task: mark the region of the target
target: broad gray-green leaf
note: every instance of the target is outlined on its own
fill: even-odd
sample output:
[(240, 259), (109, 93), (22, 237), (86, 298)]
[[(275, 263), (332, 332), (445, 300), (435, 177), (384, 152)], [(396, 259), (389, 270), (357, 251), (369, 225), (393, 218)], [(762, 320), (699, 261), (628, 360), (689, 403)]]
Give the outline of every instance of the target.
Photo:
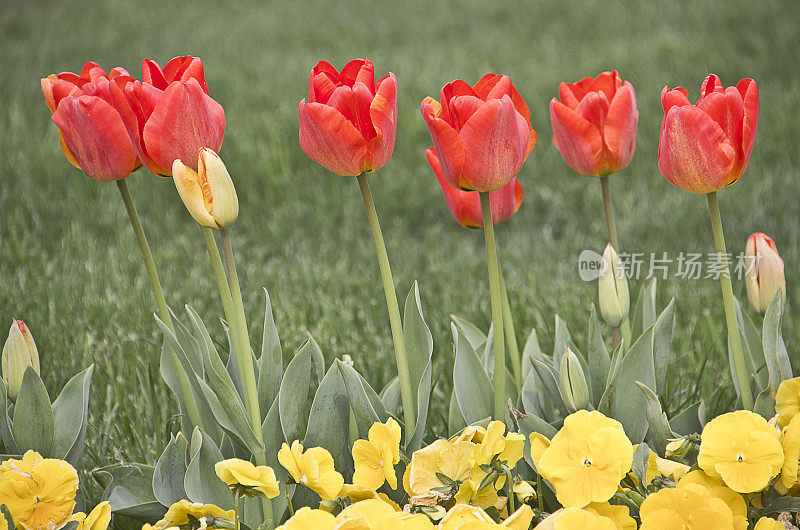
[(451, 314), (450, 316), (452, 320), (461, 332), (462, 332), (473, 348), (476, 351), (487, 341), (487, 336), (481, 329), (474, 324), (460, 317)]
[(675, 326), (675, 300), (673, 297), (670, 302), (658, 317), (654, 325), (653, 340), (653, 349), (654, 365), (656, 380), (656, 394), (662, 395), (666, 381), (668, 368), (670, 360), (670, 351), (673, 333)]
[(601, 331), (594, 304), (591, 305), (588, 332), (588, 369), (590, 387), (591, 399), (592, 404), (596, 406), (599, 401), (606, 384), (610, 367), (611, 360), (605, 343), (602, 336)]
[(568, 328), (565, 322), (556, 313), (555, 318), (555, 323), (553, 359), (553, 369), (556, 374), (560, 373), (560, 362), (568, 346), (574, 351), (575, 351)]
[(643, 330), (647, 329), (651, 326), (655, 324), (656, 316), (656, 301), (657, 281), (657, 277), (653, 276), (645, 287), (642, 309), (642, 316)]
[(370, 400), (364, 387), (365, 382), (359, 375), (354, 368), (337, 359), (335, 362), (344, 381), (350, 404), (356, 420), (359, 438), (367, 439), (369, 430), (372, 425), (377, 422), (384, 422), (389, 418), (380, 404), (380, 410), (375, 410), (374, 403)]
[(21, 454), (12, 435), (11, 426), (11, 421), (8, 415), (9, 403), (6, 387), (4, 381), (0, 377), (0, 441), (6, 453), (16, 455)]
[(522, 375), (524, 381), (528, 374), (533, 368), (530, 358), (543, 358), (543, 354), (540, 345), (539, 345), (537, 333), (535, 328), (533, 328), (527, 338), (522, 353)]
[(456, 397), (455, 391), (453, 391), (450, 398), (448, 410), (448, 433), (451, 437), (457, 432), (463, 429), (467, 425), (460, 410)]
[(89, 398), (94, 364), (72, 377), (66, 384), (52, 406), (54, 425), (54, 443), (53, 452), (56, 457), (65, 460), (77, 468), (82, 455), (88, 422), (88, 416)]
[(401, 394), (399, 382), (399, 379), (396, 375), (383, 389), (380, 394), (380, 398), (386, 411), (393, 416), (399, 416), (401, 400)]
[(685, 435), (699, 433), (702, 431), (702, 424), (699, 415), (699, 409), (701, 406), (702, 402), (697, 402), (692, 404), (670, 419), (670, 426), (673, 431), (678, 434)]
[(528, 413), (524, 415), (516, 420), (518, 424), (520, 432), (525, 435), (526, 439), (534, 432), (541, 434), (546, 437), (552, 439), (558, 431), (555, 428), (544, 420), (533, 414)]
[(454, 391), (462, 416), (468, 425), (484, 418), (492, 416), (493, 412), (493, 387), (477, 355), (469, 342), (456, 326), (452, 323), (451, 328), (455, 344), (455, 357), (453, 381)]
[(649, 388), (645, 385), (637, 381), (637, 385), (644, 395), (647, 403), (646, 416), (649, 425), (648, 438), (652, 443), (657, 454), (661, 455), (665, 454), (666, 445), (669, 439), (677, 437), (672, 431), (666, 415), (663, 411), (657, 395)]
[(32, 367), (28, 367), (25, 371), (22, 383), (15, 406), (12, 430), (14, 439), (20, 451), (34, 450), (46, 457), (53, 457), (54, 435), (54, 420), (50, 400), (46, 389), (40, 377)]
[[(206, 328), (199, 316), (188, 304), (186, 309), (193, 327), (200, 352), (206, 368), (207, 385), (213, 393), (214, 397), (209, 396), (205, 388), (202, 389), (204, 396), (218, 423), (226, 425), (226, 429), (234, 434), (254, 453), (260, 450), (260, 445), (255, 435), (252, 425), (248, 419), (248, 413), (223, 362), (222, 361)], [(220, 410), (216, 410), (215, 404), (219, 403)], [(223, 413), (226, 418), (220, 418)]]
[(765, 314), (762, 332), (762, 341), (764, 354), (769, 374), (769, 385), (773, 393), (777, 392), (780, 382), (792, 378), (791, 364), (782, 337), (780, 328), (783, 309), (783, 300), (780, 286), (775, 292)]
[(767, 369), (763, 351), (761, 332), (753, 324), (751, 319), (743, 313), (739, 300), (734, 298), (735, 304), (735, 308), (740, 331), (743, 351), (745, 355), (745, 359), (748, 364), (748, 371), (754, 379), (759, 392), (764, 389), (769, 387), (769, 374)]
[(196, 428), (192, 434), (190, 449), (190, 460), (187, 466), (184, 482), (184, 488), (189, 499), (193, 502), (200, 502), (206, 504), (214, 504), (226, 510), (233, 508), (233, 496), (226, 486), (217, 476), (215, 470), (215, 464), (223, 460), (224, 458), (217, 446), (208, 434)]
[(318, 446), (327, 449), (333, 457), (337, 470), (344, 475), (346, 479), (351, 476), (353, 467), (349, 444), (350, 403), (345, 385), (338, 367), (334, 362), (329, 368), (318, 388), (312, 404), (304, 444), (306, 448)]
[(772, 391), (768, 388), (759, 393), (756, 398), (753, 411), (768, 420), (774, 416), (776, 412), (775, 407), (775, 399), (771, 392)]
[(532, 414), (541, 415), (541, 405), (539, 395), (541, 385), (538, 381), (538, 377), (535, 371), (531, 370), (528, 374), (524, 381), (521, 393), (521, 399), (525, 412)]
[(152, 487), (155, 467), (142, 464), (115, 464), (94, 470), (92, 474), (104, 489), (102, 500), (110, 502), (112, 513), (134, 518), (141, 521), (153, 521), (161, 519), (168, 509), (155, 498)]
[(648, 426), (646, 415), (646, 401), (644, 396), (638, 388), (637, 381), (649, 387), (655, 387), (655, 378), (652, 347), (653, 326), (651, 326), (639, 338), (621, 360), (616, 376), (610, 384), (602, 399), (608, 402), (601, 402), (599, 410), (607, 410), (610, 404), (611, 416), (622, 424), (631, 442), (635, 444), (643, 442)]
[(650, 449), (647, 444), (642, 442), (638, 444), (633, 456), (631, 469), (640, 484), (647, 485), (646, 478), (646, 474), (647, 466), (650, 454)]
[[(632, 329), (632, 336), (634, 341), (642, 334), (644, 329), (642, 324), (643, 322), (642, 316), (643, 312), (643, 307), (645, 296), (645, 291), (646, 285), (642, 284), (639, 290), (635, 305), (629, 313), (628, 321), (630, 322)], [(630, 345), (626, 345), (626, 349), (629, 349)]]
[(258, 384), (258, 390), (259, 402), (262, 408), (262, 419), (266, 415), (268, 407), (278, 394), (283, 368), (283, 361), (281, 344), (277, 328), (274, 321), (272, 308), (268, 291), (264, 288), (265, 300), (265, 313), (262, 337), (261, 355), (259, 359)]
[(187, 469), (186, 458), (188, 447), (188, 440), (179, 432), (176, 436), (172, 436), (167, 446), (160, 456), (154, 468), (153, 484), (153, 491), (157, 500), (165, 506), (169, 506), (188, 497), (184, 487), (184, 482)]
[(406, 432), (406, 447), (408, 451), (413, 452), (421, 447), (422, 439), (426, 430), (430, 396), (432, 385), (431, 381), (433, 342), (432, 335), (424, 319), (418, 285), (416, 280), (407, 296), (404, 308), (403, 326), (405, 343), (408, 360), (412, 392), (416, 408), (416, 424), (413, 434)]
[(279, 393), (279, 407), (282, 430), (287, 441), (304, 438), (309, 408), (309, 390), (311, 381), (312, 365), (312, 355), (309, 341), (305, 341), (288, 365), (281, 382)]

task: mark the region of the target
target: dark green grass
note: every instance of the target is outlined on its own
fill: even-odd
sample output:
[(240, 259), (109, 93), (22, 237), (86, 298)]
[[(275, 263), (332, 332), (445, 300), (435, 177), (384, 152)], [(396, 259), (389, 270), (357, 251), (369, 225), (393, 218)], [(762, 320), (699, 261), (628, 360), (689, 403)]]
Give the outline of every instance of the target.
[[(606, 241), (599, 182), (573, 174), (553, 147), (547, 105), (560, 83), (615, 67), (636, 87), (640, 116), (637, 151), (630, 168), (611, 178), (621, 245), (630, 252), (710, 252), (713, 247), (705, 199), (676, 189), (660, 176), (656, 160), (661, 111), (659, 95), (664, 84), (688, 86), (693, 99), (705, 74), (716, 71), (728, 86), (749, 75), (758, 81), (761, 95), (760, 122), (751, 164), (740, 182), (719, 194), (729, 249), (740, 253), (750, 232), (763, 231), (774, 237), (786, 262), (789, 303), (783, 328), (789, 353), (795, 358), (800, 325), (796, 320), (800, 206), (798, 7), (793, 1), (628, 2), (564, 1), (555, 2), (411, 1), (395, 5), (367, 2), (193, 2), (181, 5), (149, 0), (134, 2), (4, 2), (0, 14), (0, 321), (5, 328), (11, 317), (26, 319), (39, 345), (45, 378), (51, 393), (88, 362), (96, 363), (88, 467), (124, 457), (152, 462), (162, 447), (175, 408), (153, 365), (160, 343), (149, 285), (115, 185), (94, 182), (65, 162), (38, 81), (51, 72), (80, 70), (84, 60), (94, 59), (107, 68), (120, 64), (138, 76), (141, 57), (165, 61), (177, 54), (201, 55), (212, 94), (226, 109), (227, 133), (221, 153), (237, 185), (242, 210), (233, 237), (254, 340), (263, 314), (262, 286), (269, 289), (285, 350), (293, 351), (310, 330), (329, 358), (349, 354), (378, 389), (394, 374), (390, 334), (375, 257), (355, 179), (333, 176), (306, 157), (297, 143), (297, 103), (306, 95), (308, 70), (321, 58), (340, 66), (352, 57), (369, 56), (379, 72), (395, 71), (400, 83), (400, 112), (396, 149), (390, 164), (370, 178), (402, 301), (413, 280), (420, 282), (425, 315), (434, 335), (438, 396), (448, 396), (452, 354), (448, 315), (455, 312), (487, 328), (490, 314), (482, 234), (454, 224), (423, 154), (431, 140), (417, 109), (421, 99), (456, 77), (473, 82), (486, 72), (508, 73), (531, 108), (539, 141), (519, 177), (526, 194), (521, 211), (498, 229), (499, 249), (521, 337), (535, 325), (547, 350), (556, 312), (569, 323), (579, 344), (584, 343), (589, 306), (596, 301), (596, 284), (579, 281), (576, 258), (582, 249), (602, 250)], [(182, 206), (171, 182), (140, 171), (129, 179), (171, 306), (193, 305), (219, 335), (221, 311), (199, 230)], [(658, 305), (678, 297), (674, 356), (685, 354), (670, 374), (676, 388), (698, 383), (702, 397), (730, 380), (723, 354), (724, 318), (716, 280), (668, 280), (660, 284)], [(433, 403), (432, 429), (441, 432), (446, 404), (443, 397)], [(737, 296), (744, 297), (744, 284), (735, 281)], [(697, 374), (706, 356), (705, 374)]]

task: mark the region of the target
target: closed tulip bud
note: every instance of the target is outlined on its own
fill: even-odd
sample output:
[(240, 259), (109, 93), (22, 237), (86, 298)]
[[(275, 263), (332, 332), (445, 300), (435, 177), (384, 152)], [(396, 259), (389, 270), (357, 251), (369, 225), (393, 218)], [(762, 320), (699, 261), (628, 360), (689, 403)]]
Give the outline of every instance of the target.
[(571, 412), (583, 409), (589, 406), (589, 401), (588, 384), (577, 356), (568, 348), (567, 349), (561, 359), (560, 370), (560, 389), (564, 403)]
[(25, 371), (30, 366), (39, 374), (40, 368), (38, 351), (32, 335), (23, 321), (14, 319), (2, 352), (2, 377), (7, 389), (8, 397), (14, 402), (19, 393)]
[(221, 158), (213, 150), (206, 148), (201, 148), (198, 155), (198, 171), (196, 172), (177, 159), (173, 163), (172, 169), (173, 179), (179, 194), (186, 207), (195, 220), (202, 226), (210, 228), (222, 229), (230, 226), (237, 220), (239, 209), (238, 200), (232, 180)]
[(780, 286), (784, 303), (786, 298), (786, 286), (783, 261), (779, 255), (773, 239), (763, 233), (754, 233), (748, 238), (745, 251), (746, 261), (746, 267), (745, 281), (748, 298), (752, 306), (759, 312), (763, 314), (771, 301), (777, 288)]
[(611, 327), (618, 327), (628, 316), (630, 303), (628, 286), (623, 265), (612, 245), (608, 244), (603, 255), (603, 263), (599, 277), (599, 304), (602, 317)]

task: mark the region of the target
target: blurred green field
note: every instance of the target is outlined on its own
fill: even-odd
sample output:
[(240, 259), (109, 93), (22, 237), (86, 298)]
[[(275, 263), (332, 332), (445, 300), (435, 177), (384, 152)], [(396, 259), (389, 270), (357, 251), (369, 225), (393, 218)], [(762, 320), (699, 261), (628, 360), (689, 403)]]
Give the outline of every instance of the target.
[[(0, 282), (0, 322), (5, 328), (12, 317), (25, 319), (35, 335), (51, 394), (80, 368), (96, 362), (87, 468), (120, 458), (152, 462), (165, 443), (175, 409), (153, 363), (160, 346), (149, 285), (115, 185), (94, 182), (68, 164), (59, 149), (56, 129), (40, 92), (38, 79), (52, 72), (79, 70), (86, 59), (108, 68), (121, 64), (137, 76), (143, 56), (163, 63), (176, 54), (202, 56), (211, 93), (226, 109), (227, 133), (221, 153), (237, 185), (241, 210), (233, 235), (253, 339), (258, 345), (265, 287), (269, 290), (285, 350), (291, 353), (310, 331), (329, 359), (348, 354), (378, 389), (394, 375), (391, 338), (374, 252), (355, 179), (335, 176), (308, 159), (298, 146), (297, 103), (306, 95), (308, 70), (321, 58), (339, 67), (353, 57), (369, 56), (380, 75), (391, 69), (399, 77), (400, 101), (397, 142), (392, 162), (370, 178), (401, 300), (415, 279), (420, 282), (425, 315), (434, 335), (436, 396), (430, 424), (437, 433), (444, 429), (452, 354), (448, 315), (454, 312), (487, 328), (490, 314), (482, 234), (460, 228), (450, 216), (423, 153), (431, 141), (418, 110), (419, 101), (455, 77), (474, 83), (484, 72), (508, 73), (532, 110), (539, 141), (519, 176), (526, 195), (520, 212), (498, 230), (499, 246), (520, 338), (535, 326), (545, 349), (551, 346), (555, 312), (568, 322), (579, 345), (585, 342), (589, 305), (597, 300), (596, 284), (580, 281), (576, 262), (582, 249), (603, 250), (606, 239), (599, 182), (573, 174), (552, 144), (548, 106), (560, 83), (615, 68), (636, 87), (640, 117), (637, 151), (630, 168), (611, 178), (621, 246), (632, 253), (710, 252), (713, 246), (705, 199), (676, 189), (660, 176), (656, 160), (661, 112), (659, 93), (665, 84), (686, 86), (694, 99), (707, 72), (716, 72), (728, 86), (749, 75), (758, 81), (761, 98), (759, 129), (750, 165), (740, 182), (719, 194), (730, 252), (740, 253), (750, 232), (763, 231), (774, 237), (786, 264), (789, 301), (783, 330), (790, 355), (796, 357), (800, 323), (796, 318), (800, 203), (800, 71), (797, 66), (800, 5), (796, 1), (610, 2), (580, 0), (511, 2), (469, 0), (436, 2), (207, 2), (30, 1), (0, 2)], [(139, 170), (128, 181), (150, 239), (168, 301), (176, 310), (189, 303), (221, 334), (218, 299), (199, 230), (180, 202), (172, 183)], [(724, 319), (717, 281), (668, 279), (659, 283), (659, 307), (676, 297), (678, 322), (673, 350), (673, 381), (699, 385), (701, 396), (730, 381), (724, 356)], [(744, 284), (733, 283), (737, 296), (744, 298)], [(697, 378), (704, 357), (711, 359)]]

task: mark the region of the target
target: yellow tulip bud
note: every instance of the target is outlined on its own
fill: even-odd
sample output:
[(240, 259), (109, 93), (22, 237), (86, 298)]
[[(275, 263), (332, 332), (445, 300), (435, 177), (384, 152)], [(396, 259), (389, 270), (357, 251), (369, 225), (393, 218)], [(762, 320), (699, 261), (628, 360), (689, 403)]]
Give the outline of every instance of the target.
[(30, 331), (23, 321), (12, 319), (12, 324), (2, 352), (2, 377), (7, 389), (8, 397), (14, 402), (19, 393), (26, 368), (30, 366), (39, 374), (40, 368), (38, 350)]
[(759, 312), (763, 314), (766, 310), (776, 290), (780, 286), (784, 303), (786, 298), (786, 286), (783, 261), (778, 254), (776, 246), (772, 238), (762, 233), (754, 233), (748, 238), (745, 251), (746, 263), (745, 281), (748, 298), (752, 306)]
[(600, 271), (599, 280), (599, 304), (602, 317), (611, 327), (618, 327), (628, 316), (630, 303), (628, 286), (623, 265), (612, 245), (608, 244), (603, 254), (603, 264)]
[(579, 360), (575, 355), (568, 347), (561, 359), (560, 368), (560, 389), (564, 403), (571, 412), (587, 408), (589, 404), (589, 398), (588, 385)]
[(172, 171), (173, 179), (179, 194), (186, 207), (195, 220), (204, 227), (222, 229), (230, 226), (237, 220), (239, 208), (237, 195), (231, 178), (224, 164), (220, 158), (213, 150), (206, 148), (201, 148), (198, 155), (198, 168), (197, 172), (188, 167), (179, 159), (174, 160)]

